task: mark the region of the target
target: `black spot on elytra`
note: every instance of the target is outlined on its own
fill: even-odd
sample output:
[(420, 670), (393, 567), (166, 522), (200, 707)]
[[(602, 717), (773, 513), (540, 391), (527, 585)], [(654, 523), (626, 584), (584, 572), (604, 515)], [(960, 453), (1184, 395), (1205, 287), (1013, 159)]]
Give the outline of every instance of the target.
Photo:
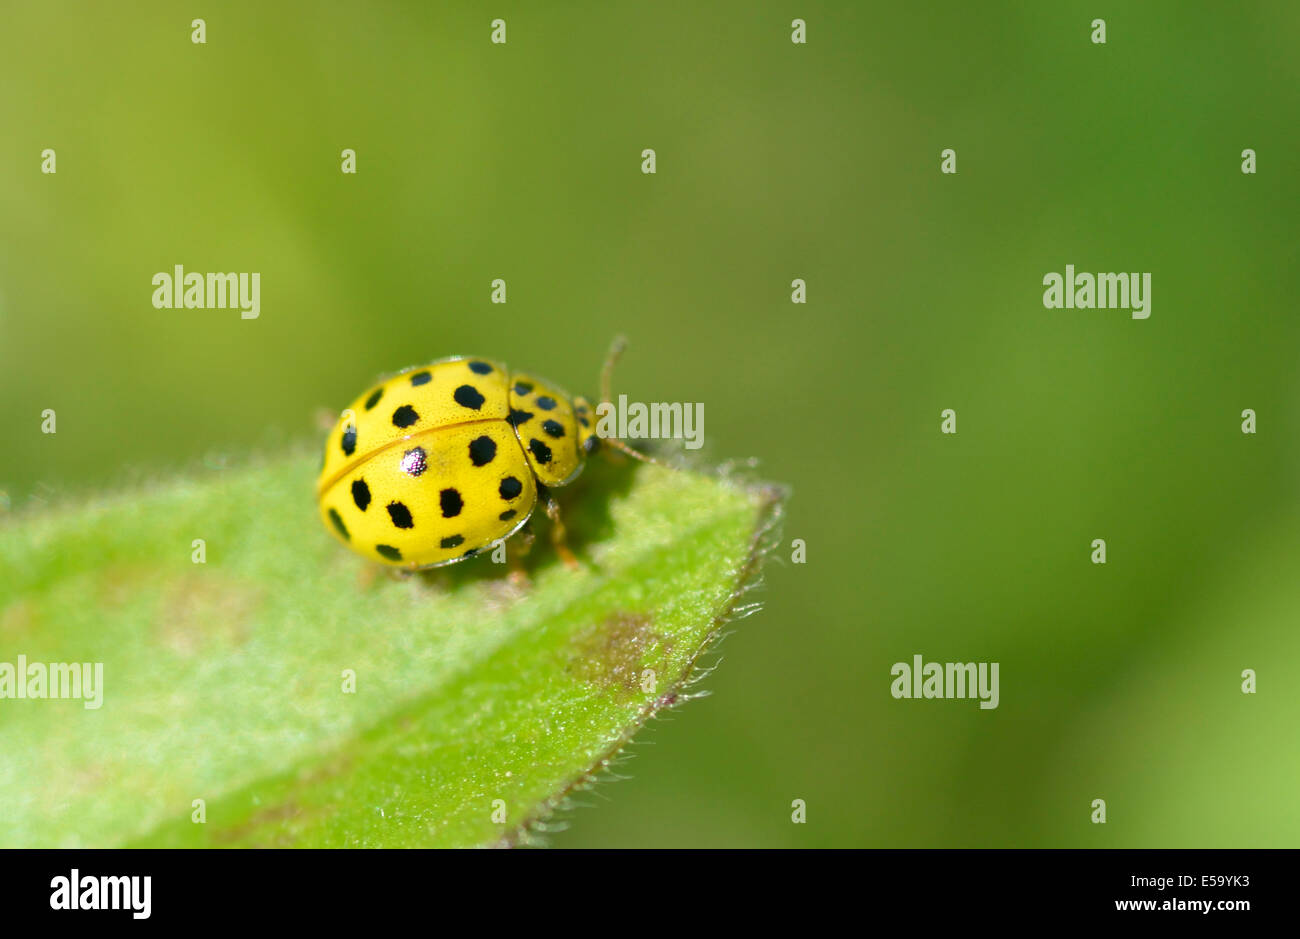
[(401, 467), (404, 472), (413, 477), (418, 477), (424, 473), (427, 467), (427, 454), (423, 447), (416, 447), (404, 453), (401, 463)]
[(579, 416), (579, 421), (580, 425), (584, 428), (590, 428), (590, 423), (588, 418)]
[(463, 500), (458, 490), (451, 488), (447, 488), (440, 491), (440, 504), (443, 517), (450, 518), (459, 515), (463, 507)]
[(540, 464), (546, 465), (552, 460), (552, 453), (549, 447), (540, 440), (534, 438), (530, 440), (529, 449)]
[(515, 409), (513, 409), (507, 419), (507, 422), (513, 426), (517, 427), (525, 423), (535, 415), (531, 412)]
[(536, 400), (536, 404), (540, 409), (548, 411), (554, 409), (557, 405), (556, 401), (552, 398), (548, 396), (539, 396)]
[(344, 430), (341, 441), (341, 447), (344, 454), (350, 456), (355, 452), (357, 440), (357, 430), (355, 425), (348, 425)]
[(513, 390), (517, 396), (525, 396), (531, 393), (534, 387), (532, 384), (520, 381), (515, 383)]
[(523, 488), (521, 482), (513, 476), (509, 476), (502, 480), (499, 487), (499, 493), (502, 499), (507, 500), (511, 500), (518, 497), (521, 493)]
[(467, 551), (461, 556), (467, 558), (475, 556), (479, 551), (476, 547)]
[(561, 424), (553, 420), (547, 420), (541, 426), (548, 436), (557, 439), (564, 437), (564, 429)]
[(457, 547), (464, 542), (464, 536), (457, 534), (441, 539), (440, 546), (445, 549)]
[(374, 549), (383, 557), (391, 561), (402, 561), (402, 556), (400, 550), (394, 547), (384, 544), (377, 544)]
[(328, 513), (331, 521), (338, 533), (346, 540), (350, 541), (350, 535), (340, 515), (335, 509), (331, 508)]
[(409, 509), (401, 501), (393, 501), (386, 507), (394, 526), (401, 529), (409, 529), (414, 527), (414, 523)]
[(375, 407), (382, 397), (384, 391), (383, 387), (379, 387), (368, 397), (364, 404), (364, 408), (368, 411)]
[(499, 519), (503, 521), (508, 521), (515, 517), (517, 513), (515, 509), (510, 509), (503, 512), (499, 515)]
[(480, 409), (485, 400), (482, 394), (471, 385), (466, 384), (458, 387), (454, 392), (453, 397), (456, 402), (462, 406), (476, 410)]
[(367, 483), (362, 479), (353, 480), (351, 487), (352, 498), (358, 509), (364, 512), (368, 507), (371, 501), (371, 494)]
[(496, 442), (490, 437), (485, 435), (477, 438), (469, 443), (469, 456), (474, 466), (481, 467), (491, 462), (495, 457), (497, 450)]
[(412, 406), (408, 405), (402, 405), (393, 412), (392, 419), (392, 423), (399, 428), (405, 428), (414, 424), (419, 420), (419, 416)]
[(493, 370), (492, 366), (488, 363), (481, 361), (471, 361), (468, 365), (471, 371), (477, 374), (482, 375), (490, 374)]
[(421, 386), (430, 382), (432, 377), (430, 372), (426, 370), (414, 373), (410, 378), (410, 382), (413, 387)]

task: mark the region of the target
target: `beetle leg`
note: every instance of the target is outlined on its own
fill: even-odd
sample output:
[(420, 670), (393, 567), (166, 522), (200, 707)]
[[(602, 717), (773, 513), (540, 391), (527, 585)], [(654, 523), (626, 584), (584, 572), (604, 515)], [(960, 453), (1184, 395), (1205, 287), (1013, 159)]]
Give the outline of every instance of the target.
[(524, 527), (517, 533), (516, 537), (509, 540), (505, 544), (508, 569), (508, 581), (516, 586), (527, 587), (530, 583), (530, 579), (524, 565), (524, 560), (530, 553), (535, 537), (530, 524), (526, 523)]
[(547, 493), (545, 509), (547, 515), (551, 522), (551, 539), (556, 552), (570, 570), (579, 570), (581, 566), (572, 552), (567, 545), (567, 532), (560, 515), (560, 506), (553, 496)]

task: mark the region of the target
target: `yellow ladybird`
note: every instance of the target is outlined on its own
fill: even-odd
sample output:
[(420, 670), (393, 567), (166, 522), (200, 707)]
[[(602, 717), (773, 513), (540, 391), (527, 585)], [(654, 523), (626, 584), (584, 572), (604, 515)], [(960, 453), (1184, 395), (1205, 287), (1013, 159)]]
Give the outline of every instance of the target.
[[(320, 513), (329, 530), (354, 551), (385, 564), (412, 569), (435, 567), (468, 558), (519, 531), (541, 501), (555, 524), (553, 535), (564, 560), (574, 563), (565, 546), (556, 503), (547, 490), (573, 482), (600, 441), (595, 432), (595, 416), (585, 398), (572, 398), (550, 383), (483, 358), (455, 357), (403, 371), (362, 394), (344, 411), (328, 437), (317, 490)], [(617, 343), (605, 370), (604, 384), (620, 348)], [(622, 451), (640, 457), (617, 441), (610, 441)]]

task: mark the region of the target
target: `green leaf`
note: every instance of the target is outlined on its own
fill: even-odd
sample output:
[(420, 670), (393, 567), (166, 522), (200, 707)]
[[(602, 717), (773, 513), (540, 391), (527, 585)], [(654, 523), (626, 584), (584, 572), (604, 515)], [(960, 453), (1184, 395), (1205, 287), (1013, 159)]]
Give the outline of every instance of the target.
[[(0, 846), (474, 846), (528, 842), (572, 791), (586, 787), (651, 716), (685, 698), (699, 659), (726, 621), (753, 608), (741, 603), (779, 516), (781, 492), (734, 477), (594, 461), (583, 478), (562, 493), (571, 543), (583, 565), (576, 573), (557, 562), (542, 518), (524, 584), (486, 556), (428, 573), (394, 576), (343, 550), (321, 527), (312, 503), (313, 459), (297, 456), (155, 485), (86, 504), (18, 513), (0, 522), (0, 663), (103, 663), (102, 706), (88, 709), (82, 699), (0, 699)], [(206, 563), (191, 559), (196, 538), (205, 543)], [(345, 692), (346, 674), (355, 674), (355, 693)]]

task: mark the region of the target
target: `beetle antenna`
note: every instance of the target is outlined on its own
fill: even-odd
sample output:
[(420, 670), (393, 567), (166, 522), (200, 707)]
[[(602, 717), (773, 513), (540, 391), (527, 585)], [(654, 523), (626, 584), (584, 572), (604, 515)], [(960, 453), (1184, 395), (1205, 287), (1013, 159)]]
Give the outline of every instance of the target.
[[(612, 342), (602, 369), (600, 382), (601, 390), (601, 401), (612, 405), (611, 383), (613, 369), (627, 347), (628, 342), (625, 336), (619, 335)], [(613, 437), (604, 438), (600, 438), (602, 445), (611, 447), (639, 461), (671, 469), (669, 465), (648, 455), (636, 450), (617, 438)]]
[(619, 335), (613, 340), (607, 354), (601, 373), (600, 385), (601, 389), (601, 401), (612, 403), (611, 392), (611, 386), (613, 369), (623, 353), (627, 345), (627, 340), (625, 336)]
[(671, 469), (672, 467), (668, 464), (632, 448), (620, 439), (612, 438), (601, 438), (602, 445), (608, 446), (621, 452), (639, 461)]

